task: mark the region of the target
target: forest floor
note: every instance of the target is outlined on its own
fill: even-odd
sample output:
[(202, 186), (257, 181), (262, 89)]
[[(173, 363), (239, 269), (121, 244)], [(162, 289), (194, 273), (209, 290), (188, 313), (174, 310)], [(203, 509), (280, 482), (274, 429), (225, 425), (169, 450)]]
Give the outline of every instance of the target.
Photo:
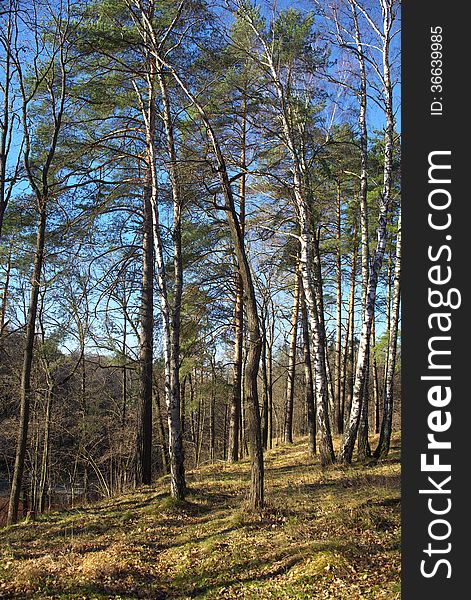
[(321, 469), (317, 461), (309, 465), (305, 439), (298, 440), (291, 446), (276, 447), (266, 454), (266, 510), (254, 516), (246, 507), (246, 494), (249, 483), (249, 465), (246, 459), (235, 466), (219, 462), (201, 467), (188, 474), (189, 495), (186, 503), (174, 503), (168, 496), (168, 476), (160, 479), (154, 485), (95, 504), (46, 515), (33, 522), (20, 524), (0, 530), (0, 598), (81, 599), (174, 599), (201, 598), (288, 599), (400, 599), (400, 436), (394, 435), (390, 455), (386, 461), (355, 464), (348, 468), (337, 466)]

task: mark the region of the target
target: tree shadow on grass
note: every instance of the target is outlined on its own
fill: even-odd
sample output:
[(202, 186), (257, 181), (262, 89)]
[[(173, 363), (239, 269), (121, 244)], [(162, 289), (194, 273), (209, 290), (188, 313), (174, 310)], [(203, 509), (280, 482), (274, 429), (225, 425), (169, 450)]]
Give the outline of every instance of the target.
[(365, 474), (363, 473), (359, 475), (352, 473), (345, 472), (344, 476), (334, 479), (330, 479), (313, 483), (308, 483), (297, 485), (299, 491), (307, 493), (314, 493), (327, 488), (337, 489), (340, 496), (345, 488), (385, 487), (390, 488), (400, 488), (401, 476), (396, 474)]
[(305, 464), (298, 464), (294, 465), (285, 466), (287, 465), (273, 467), (275, 466), (268, 466), (267, 470), (267, 474), (272, 474), (281, 475), (290, 473), (294, 473), (299, 474), (300, 470), (301, 469), (313, 466), (308, 464), (304, 465)]
[[(284, 548), (265, 559), (260, 558), (254, 559), (249, 559), (237, 562), (225, 570), (219, 570), (218, 580), (202, 585), (197, 580), (214, 577), (214, 571), (204, 571), (193, 574), (193, 581), (190, 580), (191, 572), (187, 572), (187, 578), (180, 576), (170, 584), (172, 589), (190, 597), (198, 597), (222, 587), (226, 588), (236, 585), (241, 585), (267, 581), (284, 574), (297, 565), (311, 558), (307, 551), (293, 555), (292, 548)], [(312, 557), (319, 553), (339, 553), (343, 555), (344, 551), (349, 547), (349, 543), (321, 542), (312, 550)], [(236, 575), (247, 570), (260, 570), (268, 564), (282, 563), (265, 573), (260, 572), (256, 575)]]
[[(168, 591), (163, 588), (156, 577), (149, 576), (136, 578), (133, 573), (127, 573), (122, 575), (124, 577), (116, 578), (111, 585), (105, 582), (93, 581), (81, 584), (72, 583), (68, 586), (48, 586), (44, 591), (47, 596), (57, 598), (73, 596), (79, 598), (98, 598), (105, 599), (117, 597), (121, 600), (133, 600), (137, 599), (154, 600), (164, 600), (169, 598)], [(132, 584), (119, 581), (130, 574), (134, 575)], [(29, 597), (34, 598), (39, 598), (33, 592)]]

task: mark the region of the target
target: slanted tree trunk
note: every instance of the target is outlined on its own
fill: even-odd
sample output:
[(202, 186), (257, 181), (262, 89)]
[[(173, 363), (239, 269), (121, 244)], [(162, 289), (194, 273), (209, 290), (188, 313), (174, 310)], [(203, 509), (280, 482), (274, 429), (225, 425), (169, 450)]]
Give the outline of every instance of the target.
[(264, 475), (263, 452), (259, 404), (258, 399), (258, 374), (261, 352), (261, 338), (257, 304), (252, 275), (245, 247), (242, 228), (235, 206), (233, 192), (224, 157), (215, 132), (203, 107), (198, 100), (190, 91), (173, 68), (159, 59), (162, 66), (168, 69), (199, 114), (204, 125), (215, 156), (217, 171), (224, 201), (224, 208), (236, 254), (246, 300), (248, 347), (244, 377), (244, 394), (247, 407), (249, 447), (251, 462), (251, 485), (249, 497), (251, 507), (256, 510), (263, 508), (264, 498)]
[(321, 464), (326, 465), (335, 461), (328, 410), (328, 381), (326, 363), (326, 339), (322, 313), (319, 309), (322, 305), (322, 298), (319, 294), (320, 281), (316, 279), (315, 267), (316, 257), (316, 242), (310, 207), (308, 200), (309, 193), (305, 185), (307, 177), (293, 124), (293, 112), (291, 90), (284, 83), (280, 74), (278, 60), (270, 43), (265, 40), (252, 13), (240, 4), (240, 13), (261, 44), (263, 57), (262, 61), (272, 82), (274, 92), (277, 98), (284, 145), (290, 158), (292, 175), (292, 189), (298, 229), (298, 237), (300, 245), (300, 268), (306, 302), (314, 352), (314, 368), (320, 456)]

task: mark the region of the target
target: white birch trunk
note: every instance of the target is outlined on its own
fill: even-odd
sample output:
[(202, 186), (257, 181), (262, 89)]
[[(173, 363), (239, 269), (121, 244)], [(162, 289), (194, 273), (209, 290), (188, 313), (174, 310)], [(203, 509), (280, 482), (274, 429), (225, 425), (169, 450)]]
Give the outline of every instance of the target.
[[(363, 313), (355, 377), (355, 383), (349, 422), (340, 449), (339, 457), (342, 463), (351, 463), (354, 445), (358, 429), (367, 370), (370, 339), (375, 306), (377, 285), (386, 246), (387, 225), (391, 195), (392, 181), (393, 151), (393, 140), (394, 126), (392, 92), (389, 56), (391, 17), (389, 10), (389, 3), (382, 1), (383, 11), (383, 89), (385, 105), (386, 125), (384, 137), (385, 148), (384, 152), (383, 185), (381, 196), (379, 200), (379, 214), (376, 232), (376, 248), (370, 269)], [(351, 1), (356, 9), (357, 5), (355, 0)]]
[(384, 394), (384, 409), (379, 441), (378, 446), (374, 453), (376, 458), (382, 458), (386, 457), (389, 451), (392, 430), (393, 404), (394, 378), (396, 364), (400, 298), (401, 276), (401, 215), (399, 215), (397, 238), (396, 239), (396, 261), (394, 273), (394, 279), (390, 326), (389, 335), (387, 372), (386, 374)]

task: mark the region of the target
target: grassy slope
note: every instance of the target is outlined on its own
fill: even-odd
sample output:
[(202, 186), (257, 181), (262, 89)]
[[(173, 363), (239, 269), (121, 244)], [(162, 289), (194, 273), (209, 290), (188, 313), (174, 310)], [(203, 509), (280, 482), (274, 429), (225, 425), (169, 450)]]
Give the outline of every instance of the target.
[(399, 599), (400, 539), (399, 437), (394, 437), (391, 457), (383, 463), (343, 468), (336, 466), (321, 470), (318, 464), (308, 465), (305, 439), (289, 447), (278, 447), (267, 453), (266, 466), (267, 509), (260, 515), (251, 515), (244, 507), (244, 496), (248, 483), (248, 463), (244, 461), (237, 465), (216, 464), (205, 466), (188, 475), (190, 493), (187, 504), (175, 505), (167, 496), (168, 478), (162, 478), (153, 486), (90, 506), (48, 515), (33, 523), (25, 523), (0, 531), (0, 598), (162, 599), (171, 598), (323, 599)]

